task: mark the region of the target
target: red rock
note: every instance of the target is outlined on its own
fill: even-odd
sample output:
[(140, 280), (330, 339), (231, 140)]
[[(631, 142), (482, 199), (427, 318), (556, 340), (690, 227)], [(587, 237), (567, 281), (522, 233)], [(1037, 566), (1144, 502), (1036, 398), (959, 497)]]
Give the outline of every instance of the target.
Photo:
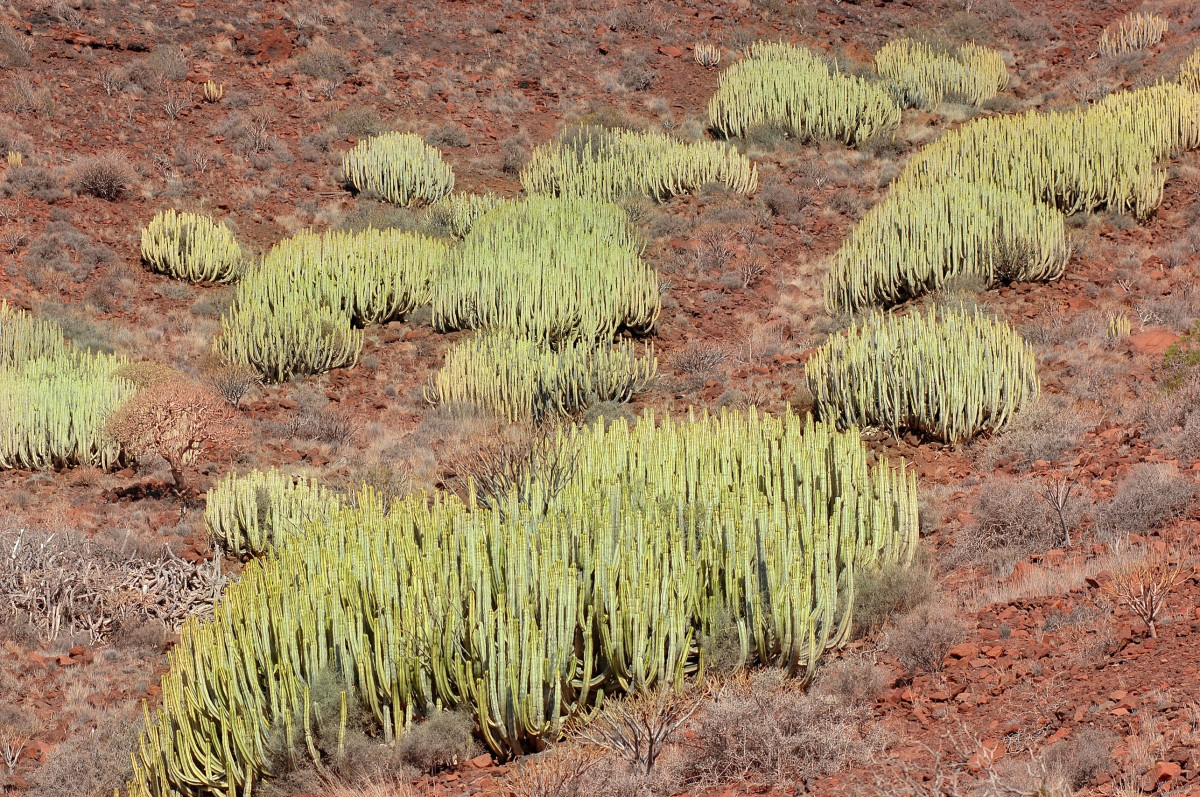
[(1143, 792), (1151, 792), (1165, 783), (1180, 777), (1182, 769), (1178, 764), (1171, 762), (1159, 761), (1154, 766), (1143, 778), (1141, 785)]
[(491, 755), (485, 753), (470, 759), (467, 763), (477, 769), (485, 769), (491, 766), (493, 762)]
[(683, 52), (679, 47), (668, 45), (658, 47), (658, 52), (664, 55), (675, 58), (682, 56)]
[(952, 647), (947, 653), (947, 658), (960, 659), (976, 659), (980, 654), (980, 646), (967, 642)]
[(1163, 355), (1170, 346), (1179, 340), (1179, 335), (1165, 330), (1152, 330), (1129, 336), (1128, 341), (1132, 350), (1137, 353), (1158, 356)]

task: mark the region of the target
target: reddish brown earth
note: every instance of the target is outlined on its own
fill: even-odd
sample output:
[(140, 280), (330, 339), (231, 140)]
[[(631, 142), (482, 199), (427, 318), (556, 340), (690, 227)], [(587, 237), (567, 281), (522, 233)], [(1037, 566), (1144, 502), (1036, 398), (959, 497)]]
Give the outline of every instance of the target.
[[(0, 69), (1, 108), (28, 161), (67, 171), (81, 157), (114, 150), (138, 170), (130, 192), (115, 202), (70, 193), (52, 204), (20, 195), (0, 199), (0, 296), (22, 307), (79, 314), (122, 349), (194, 372), (208, 348), (227, 288), (186, 286), (149, 273), (138, 262), (138, 231), (154, 212), (168, 206), (199, 209), (232, 222), (243, 245), (260, 250), (303, 228), (327, 229), (360, 205), (334, 178), (340, 155), (358, 139), (336, 132), (331, 117), (348, 109), (373, 108), (386, 125), (428, 133), (452, 125), (468, 146), (443, 148), (462, 189), (518, 194), (519, 181), (501, 170), (506, 145), (534, 145), (589, 114), (691, 133), (699, 131), (718, 75), (691, 60), (693, 43), (707, 38), (729, 52), (757, 38), (795, 40), (859, 64), (890, 37), (922, 31), (978, 40), (1011, 54), (1014, 80), (1003, 110), (1060, 107), (1166, 76), (1200, 40), (1200, 9), (1184, 2), (1151, 4), (1172, 19), (1172, 32), (1150, 53), (1117, 65), (1095, 57), (1095, 43), (1102, 28), (1140, 5), (1129, 0), (790, 2), (396, 2), (392, 3), (76, 2), (8, 5), (0, 16), (32, 49), (28, 66)], [(869, 443), (881, 455), (907, 458), (928, 485), (944, 485), (943, 520), (927, 537), (944, 591), (955, 600), (970, 631), (939, 673), (909, 676), (876, 637), (857, 642), (846, 654), (873, 654), (894, 676), (871, 712), (893, 742), (878, 759), (811, 782), (734, 784), (725, 793), (848, 794), (955, 773), (963, 791), (1087, 728), (1109, 729), (1117, 740), (1109, 770), (1082, 787), (1087, 794), (1200, 791), (1200, 584), (1193, 576), (1171, 597), (1159, 639), (1145, 639), (1135, 617), (1102, 597), (1112, 548), (1084, 529), (1074, 548), (1035, 554), (1002, 578), (953, 556), (980, 484), (997, 472), (1049, 475), (1071, 471), (1094, 500), (1104, 500), (1138, 462), (1172, 461), (1196, 477), (1200, 464), (1174, 458), (1129, 409), (1154, 386), (1163, 351), (1187, 330), (1143, 309), (1195, 301), (1196, 252), (1167, 261), (1164, 250), (1196, 229), (1200, 165), (1194, 152), (1173, 165), (1163, 207), (1143, 225), (1104, 215), (1079, 224), (1069, 276), (1055, 284), (1019, 285), (981, 295), (979, 301), (1027, 331), (1052, 330), (1124, 309), (1134, 320), (1134, 336), (1110, 348), (1102, 334), (1050, 335), (1039, 346), (1044, 390), (1076, 403), (1094, 425), (1056, 460), (982, 468), (988, 440), (956, 449), (879, 435)], [(715, 193), (674, 199), (647, 216), (656, 231), (646, 253), (670, 287), (654, 342), (666, 377), (637, 408), (757, 404), (771, 410), (802, 399), (803, 362), (835, 323), (820, 303), (825, 261), (913, 148), (959, 120), (909, 111), (896, 149), (862, 154), (837, 145), (782, 145), (750, 152), (762, 165), (762, 191), (787, 186), (800, 193), (807, 206), (787, 215), (773, 216), (758, 199)], [(239, 452), (202, 468), (206, 484), (231, 468), (280, 463), (334, 482), (349, 481), (364, 459), (409, 462), (417, 485), (436, 485), (461, 442), (489, 431), (431, 416), (420, 390), (457, 336), (399, 323), (368, 330), (364, 366), (257, 391), (242, 405), (251, 436)], [(18, 794), (64, 740), (88, 733), (102, 713), (154, 701), (170, 638), (159, 648), (4, 640), (0, 653), (0, 695), (42, 718), (40, 728), (0, 792)], [(112, 474), (0, 472), (0, 502), (6, 526), (92, 533), (131, 528), (146, 546), (167, 544), (188, 558), (209, 557), (199, 500), (177, 498), (158, 486), (164, 474), (127, 471)], [(58, 217), (117, 255), (82, 278), (31, 279), (28, 249)], [(270, 427), (315, 397), (325, 398), (359, 424), (359, 442), (347, 448), (287, 438)], [(100, 75), (181, 47), (188, 73), (138, 91), (104, 92)], [(437, 794), (503, 793), (507, 767), (483, 759), (420, 783)], [(329, 89), (294, 69), (297, 58), (324, 47), (345, 54), (353, 72)], [(1187, 561), (1198, 533), (1194, 516), (1132, 541)], [(726, 361), (700, 380), (672, 369), (676, 356), (695, 342), (722, 348)], [(232, 117), (265, 117), (270, 144), (248, 154)], [(616, 74), (629, 62), (643, 63), (656, 76), (646, 92), (619, 88)], [(53, 111), (17, 110), (11, 99), (18, 83), (49, 94)], [(201, 103), (198, 87), (209, 78), (227, 86), (222, 103)], [(1053, 590), (1025, 597), (1022, 588), (1049, 571)], [(766, 269), (749, 289), (735, 277), (751, 261)], [(1154, 733), (1157, 740), (1147, 767), (1131, 761)], [(185, 101), (175, 120), (162, 107), (173, 96)]]

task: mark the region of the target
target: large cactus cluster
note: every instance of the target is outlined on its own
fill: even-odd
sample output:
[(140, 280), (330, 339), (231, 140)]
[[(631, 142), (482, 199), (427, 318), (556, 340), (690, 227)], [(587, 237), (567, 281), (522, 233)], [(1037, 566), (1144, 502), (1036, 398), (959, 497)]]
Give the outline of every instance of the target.
[(578, 196), (615, 201), (631, 196), (644, 196), (661, 201), (675, 195), (694, 191), (710, 183), (720, 184), (733, 191), (750, 194), (756, 189), (758, 177), (755, 165), (744, 155), (724, 143), (708, 141), (687, 143), (661, 133), (584, 127), (574, 135), (547, 143), (536, 149), (521, 174), (522, 186), (531, 194)]
[(597, 402), (626, 402), (646, 387), (657, 371), (657, 362), (649, 348), (640, 357), (635, 344), (580, 341), (565, 343), (556, 350), (541, 341), (517, 337), (505, 332), (484, 332), (450, 349), (443, 366), (432, 378), (424, 393), (428, 401), (456, 408), (485, 409), (510, 420), (539, 422), (576, 413)]
[(227, 227), (203, 215), (169, 209), (155, 215), (141, 232), (141, 253), (144, 261), (157, 272), (194, 282), (226, 283), (237, 279), (242, 269), (242, 252), (233, 234)]
[(208, 492), (205, 510), (205, 525), (210, 538), (229, 555), (244, 557), (260, 555), (314, 523), (325, 523), (337, 514), (342, 505), (340, 494), (326, 488), (314, 479), (290, 476), (274, 468), (264, 471), (255, 470), (243, 475), (230, 473)]
[(890, 306), (938, 288), (955, 276), (981, 277), (988, 285), (1011, 281), (1050, 280), (1062, 277), (1070, 252), (1063, 215), (1053, 207), (992, 183), (954, 180), (921, 186), (904, 195), (903, 201), (884, 201), (872, 208), (835, 254), (826, 288), (828, 305), (838, 307)]
[(1003, 217), (996, 242), (1017, 241), (1029, 252), (1028, 262), (1007, 268), (1006, 279), (1046, 279), (1060, 274), (1064, 250), (1061, 219), (1052, 222), (1042, 202), (1068, 214), (1103, 207), (1144, 217), (1160, 205), (1166, 173), (1158, 161), (1200, 144), (1200, 95), (1171, 82), (1114, 95), (1090, 107), (1055, 113), (1035, 112), (976, 120), (944, 135), (911, 158), (882, 203), (862, 222), (835, 257), (825, 296), (831, 308), (852, 309), (875, 303), (894, 302), (940, 285), (946, 277), (958, 273), (976, 273), (994, 279), (990, 256), (972, 248), (951, 246), (950, 241), (979, 240), (959, 229), (961, 214), (947, 204), (947, 191), (967, 190), (975, 207), (985, 204)]
[(362, 140), (347, 152), (343, 159), (342, 170), (346, 181), (357, 191), (403, 206), (433, 203), (450, 194), (454, 186), (454, 174), (452, 168), (442, 158), (440, 152), (415, 135), (390, 132)]
[[(915, 484), (911, 474), (882, 462), (871, 467), (855, 431), (842, 433), (791, 415), (777, 418), (750, 413), (682, 420), (643, 418), (635, 426), (602, 424), (558, 438), (556, 445), (572, 447), (575, 473), (553, 498), (521, 502), (515, 489), (496, 510), (464, 504), (454, 496), (413, 497), (384, 508), (369, 490), (329, 522), (315, 523), (248, 567), (207, 622), (189, 621), (171, 655), (160, 708), (141, 738), (131, 792), (136, 797), (244, 793), (252, 781), (269, 774), (268, 737), (274, 732), (321, 755), (312, 738), (308, 688), (317, 679), (333, 672), (368, 709), (387, 735), (402, 735), (411, 720), (438, 707), (457, 707), (474, 714), (486, 745), (499, 754), (521, 754), (557, 738), (565, 722), (592, 709), (607, 695), (658, 683), (677, 683), (706, 666), (705, 638), (727, 631), (738, 640), (739, 659), (807, 673), (824, 651), (847, 640), (857, 575), (865, 569), (911, 557), (917, 533)], [(534, 494), (544, 486), (531, 481), (524, 492)]]
[(1009, 78), (1002, 55), (993, 49), (969, 43), (950, 50), (940, 50), (925, 42), (903, 38), (888, 42), (875, 56), (876, 71), (896, 87), (905, 105), (931, 110), (945, 100), (978, 105), (994, 97), (1008, 85)]
[(1126, 15), (1115, 24), (1102, 31), (1098, 44), (1098, 48), (1101, 54), (1110, 56), (1141, 50), (1158, 43), (1169, 28), (1169, 22), (1165, 17), (1156, 14), (1140, 12)]
[(982, 432), (1001, 429), (1023, 405), (1040, 393), (1035, 357), (1029, 346), (1008, 323), (961, 309), (940, 314), (932, 310), (900, 317), (876, 314), (850, 328), (847, 334), (834, 336), (807, 362), (806, 376), (819, 416), (844, 426), (878, 426), (893, 432), (911, 431), (952, 443), (962, 442)]
[(717, 91), (710, 101), (708, 111), (710, 126), (728, 137), (741, 137), (757, 128), (777, 128), (800, 140), (837, 140), (853, 145), (894, 131), (900, 123), (901, 110), (885, 88), (860, 77), (839, 74), (826, 61), (809, 50), (788, 44), (757, 42), (749, 48), (744, 59), (722, 72)]
[(70, 345), (57, 327), (0, 302), (0, 468), (44, 469), (82, 465), (108, 468), (122, 460), (121, 447), (103, 433), (107, 416), (135, 391), (134, 385), (115, 373), (128, 362), (123, 357), (82, 352)]
[(661, 309), (657, 274), (641, 260), (642, 246), (625, 213), (617, 205), (586, 198), (532, 196), (522, 201), (504, 204), (481, 216), (450, 259), (434, 290), (433, 319), (438, 329), (498, 328), (540, 341), (595, 340), (609, 339), (622, 327), (640, 333), (650, 331)]
[(356, 362), (363, 340), (359, 326), (396, 319), (429, 300), (435, 278), (449, 250), (445, 243), (431, 237), (398, 231), (368, 229), (358, 233), (332, 232), (321, 235), (306, 233), (280, 242), (241, 281), (233, 304), (224, 318), (214, 349), (224, 360), (253, 366), (269, 379), (280, 382), (297, 374), (318, 373)]

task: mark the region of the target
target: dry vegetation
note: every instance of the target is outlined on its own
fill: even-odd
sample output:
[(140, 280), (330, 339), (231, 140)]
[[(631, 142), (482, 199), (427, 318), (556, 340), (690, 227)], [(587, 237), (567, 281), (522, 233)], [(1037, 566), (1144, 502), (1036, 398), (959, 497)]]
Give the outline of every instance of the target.
[[(257, 563), (251, 554), (225, 556), (205, 523), (206, 491), (222, 478), (272, 468), (334, 495), (347, 524), (416, 518), (397, 539), (424, 539), (424, 506), (455, 501), (500, 530), (556, 512), (565, 497), (627, 547), (617, 605), (672, 585), (673, 568), (643, 575), (629, 551), (658, 551), (661, 530), (705, 523), (692, 495), (654, 493), (616, 467), (596, 508), (576, 483), (599, 466), (574, 429), (614, 430), (652, 413), (812, 414), (850, 425), (835, 409), (854, 400), (876, 408), (853, 420), (866, 470), (905, 462), (918, 493), (889, 505), (899, 538), (878, 562), (839, 565), (797, 637), (820, 627), (811, 660), (772, 661), (780, 639), (754, 637), (792, 604), (748, 608), (726, 587), (680, 610), (681, 586), (602, 630), (650, 682), (588, 670), (594, 684), (560, 683), (523, 656), (560, 627), (529, 608), (475, 616), (477, 636), (451, 639), (481, 684), (496, 665), (478, 652), (511, 622), (522, 638), (495, 658), (513, 655), (513, 694), (484, 690), (454, 700), (432, 688), (404, 706), (413, 721), (394, 733), (379, 707), (401, 697), (364, 695), (332, 664), (305, 678), (245, 764), (255, 766), (254, 792), (277, 797), (735, 795), (794, 787), (796, 793), (912, 795), (1178, 795), (1200, 788), (1200, 160), (1190, 140), (1149, 154), (1113, 148), (1142, 179), (1094, 201), (1068, 176), (1036, 196), (942, 180), (933, 154), (958, 134), (1027, 112), (1095, 114), (1108, 98), (1171, 81), (1200, 88), (1200, 15), (1193, 3), (934, 0), (925, 4), (753, 0), (718, 8), (678, 1), (284, 4), (248, 0), (154, 8), (142, 1), (0, 5), (0, 299), (60, 329), (62, 344), (27, 351), (0, 313), (0, 462), (12, 437), (15, 388), (84, 372), (110, 356), (130, 396), (94, 430), (55, 420), (30, 436), (82, 439), (86, 431), (118, 451), (109, 466), (74, 467), (69, 452), (39, 471), (0, 467), (0, 795), (167, 797), (130, 787), (147, 707), (160, 723), (169, 653)], [(574, 404), (547, 390), (545, 380), (524, 386), (553, 410), (512, 422), (468, 403), (430, 407), (426, 385), (478, 326), (526, 336), (544, 353), (650, 343), (657, 370), (613, 400), (593, 380), (568, 370)], [(982, 318), (1019, 342), (1030, 375), (1020, 399), (991, 397), (967, 433), (944, 428), (1003, 368), (927, 338), (924, 365), (876, 349), (824, 395), (815, 364), (878, 312), (892, 335), (900, 318)], [(779, 452), (728, 448), (689, 465), (688, 482), (754, 494), (737, 512), (713, 499), (713, 514), (766, 529), (793, 522)], [(319, 281), (281, 269), (272, 285), (261, 277), (274, 246), (310, 231), (436, 243), (419, 270), (411, 257), (365, 265), (347, 254)], [(174, 242), (172, 269), (146, 261), (138, 232), (168, 208), (222, 225), (227, 270), (179, 264), (201, 256), (187, 235)], [(762, 112), (724, 95), (748, 55), (802, 69), (812, 117), (783, 102)], [(272, 352), (233, 357), (216, 342), (237, 312), (242, 335), (306, 353), (304, 368), (270, 370)], [(539, 190), (572, 196), (511, 225), (465, 210)], [(504, 569), (523, 548), (508, 538), (472, 553), (495, 566), (492, 583), (532, 601), (553, 601)], [(878, 297), (829, 300), (842, 268), (894, 268), (869, 276)], [(967, 247), (900, 274), (915, 248), (946, 237)], [(880, 75), (872, 57), (904, 32), (903, 62)], [(559, 281), (508, 294), (533, 261)], [(958, 71), (973, 57), (986, 67), (985, 87), (968, 92)], [(1158, 119), (1122, 117), (1141, 145), (1155, 139)], [(337, 529), (316, 513), (292, 520), (296, 534)], [(507, 759), (495, 735), (518, 735), (528, 755)], [(1038, 225), (1003, 225), (1037, 202)], [(273, 499), (264, 492), (250, 510), (264, 523)], [(434, 667), (421, 676), (439, 685), (453, 679)]]

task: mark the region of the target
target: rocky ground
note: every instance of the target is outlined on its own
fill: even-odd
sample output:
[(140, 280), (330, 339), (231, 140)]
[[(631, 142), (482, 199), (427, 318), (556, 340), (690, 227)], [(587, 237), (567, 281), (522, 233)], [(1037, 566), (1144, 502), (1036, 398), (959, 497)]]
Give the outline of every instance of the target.
[[(60, 321), (75, 341), (199, 371), (232, 289), (186, 285), (145, 271), (138, 253), (139, 228), (164, 206), (201, 210), (229, 221), (244, 247), (260, 250), (301, 229), (413, 223), (410, 214), (350, 196), (336, 181), (340, 155), (362, 136), (384, 129), (415, 130), (443, 149), (463, 190), (518, 194), (517, 169), (530, 148), (575, 122), (621, 123), (701, 136), (718, 73), (693, 62), (695, 42), (715, 42), (727, 57), (756, 39), (787, 39), (825, 50), (848, 70), (863, 69), (875, 48), (900, 34), (972, 39), (1006, 52), (1014, 85), (983, 111), (953, 105), (936, 114), (907, 111), (896, 143), (866, 149), (766, 140), (745, 145), (761, 168), (761, 190), (750, 198), (712, 191), (636, 208), (649, 242), (646, 255), (669, 285), (654, 341), (663, 375), (634, 408), (805, 405), (804, 359), (846, 319), (829, 318), (820, 299), (826, 260), (915, 148), (975, 114), (1064, 107), (1168, 76), (1200, 41), (1200, 9), (1185, 1), (1150, 4), (1173, 23), (1161, 45), (1133, 56), (1098, 58), (1095, 45), (1102, 28), (1141, 5), (1127, 0), (999, 0), (651, 2), (168, 2), (10, 3), (0, 11), (0, 150), (23, 153), (23, 165), (0, 170), (0, 298)], [(1045, 398), (1011, 433), (956, 448), (869, 434), (872, 450), (914, 463), (925, 487), (925, 552), (940, 592), (927, 614), (892, 619), (840, 654), (886, 675), (858, 720), (879, 738), (834, 766), (802, 776), (751, 772), (736, 782), (677, 787), (689, 793), (1028, 794), (1055, 756), (1075, 761), (1073, 789), (1100, 795), (1200, 790), (1200, 580), (1185, 575), (1168, 598), (1157, 639), (1111, 593), (1112, 574), (1144, 556), (1185, 567), (1194, 563), (1198, 507), (1187, 491), (1200, 473), (1195, 378), (1163, 370), (1164, 354), (1200, 318), (1196, 281), (1200, 267), (1200, 163), (1192, 152), (1172, 164), (1163, 207), (1143, 224), (1114, 214), (1071, 219), (1074, 255), (1064, 280), (977, 293), (964, 286), (928, 300), (975, 302), (1015, 323), (1038, 348)], [(496, 432), (491, 422), (448, 418), (426, 406), (421, 389), (457, 336), (437, 334), (427, 325), (396, 323), (370, 329), (359, 367), (252, 392), (241, 410), (248, 433), (238, 450), (201, 468), (205, 485), (232, 468), (277, 464), (345, 486), (382, 469), (424, 488), (438, 485), (453, 470), (454, 454)], [(0, 761), (0, 794), (107, 794), (128, 764), (129, 733), (144, 700), (153, 705), (173, 635), (154, 624), (127, 628), (106, 640), (14, 623), (0, 630), (0, 709), (10, 726), (10, 762)], [(201, 497), (182, 498), (167, 490), (168, 474), (149, 468), (116, 472), (0, 473), (0, 532), (68, 532), (155, 556), (164, 545), (185, 561), (209, 560)], [(1032, 526), (1056, 523), (1039, 492), (1070, 483), (1071, 544), (1049, 532), (1014, 547), (987, 545), (984, 527), (1005, 522), (997, 497)], [(417, 781), (416, 788), (446, 794), (503, 793), (514, 766), (482, 757)], [(75, 180), (88, 159), (110, 154), (131, 170), (125, 192), (110, 201), (77, 190)], [(955, 626), (944, 655), (918, 663), (902, 651), (922, 627)], [(1132, 320), (1131, 336), (1108, 340), (1108, 317), (1121, 312)], [(199, 86), (211, 79), (227, 88), (220, 103), (202, 103)]]

